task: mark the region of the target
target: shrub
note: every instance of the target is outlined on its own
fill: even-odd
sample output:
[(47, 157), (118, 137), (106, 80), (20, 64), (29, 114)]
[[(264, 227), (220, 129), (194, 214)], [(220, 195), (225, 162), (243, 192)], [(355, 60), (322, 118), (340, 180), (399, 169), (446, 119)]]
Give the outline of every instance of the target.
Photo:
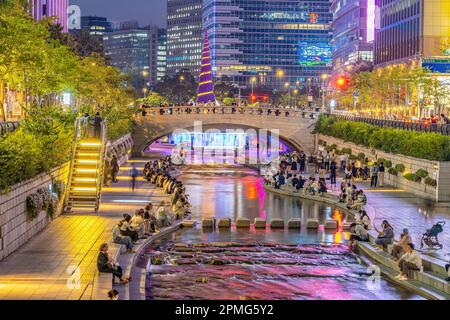
[(435, 187), (437, 186), (437, 181), (434, 179), (430, 177), (426, 177), (425, 182), (425, 184), (430, 186)]
[(391, 153), (414, 157), (424, 159), (438, 161), (450, 161), (450, 137), (435, 133), (410, 131), (400, 129), (382, 128), (373, 125), (357, 122), (336, 120), (331, 116), (321, 115), (316, 125), (314, 132), (338, 138), (346, 141), (350, 141), (357, 144)]
[(425, 178), (428, 177), (428, 173), (429, 175), (428, 171), (427, 171), (423, 169), (419, 169), (415, 174), (421, 178)]
[(348, 155), (352, 154), (352, 149), (350, 148), (342, 148), (341, 151), (342, 154), (350, 154)]
[(364, 161), (366, 157), (364, 153), (359, 153), (357, 157), (360, 161)]
[(395, 167), (395, 169), (399, 172), (403, 173), (405, 170), (406, 169), (404, 165), (402, 164), (397, 164)]
[(403, 175), (404, 178), (410, 181), (417, 182), (421, 182), (421, 177), (417, 176), (415, 173), (407, 173)]
[(65, 189), (65, 183), (61, 180), (55, 180), (52, 185), (52, 191), (56, 194), (58, 199), (61, 200), (62, 197), (64, 193)]
[(397, 169), (397, 168), (392, 167), (388, 169), (388, 173), (395, 176), (398, 176), (398, 172), (399, 173)]

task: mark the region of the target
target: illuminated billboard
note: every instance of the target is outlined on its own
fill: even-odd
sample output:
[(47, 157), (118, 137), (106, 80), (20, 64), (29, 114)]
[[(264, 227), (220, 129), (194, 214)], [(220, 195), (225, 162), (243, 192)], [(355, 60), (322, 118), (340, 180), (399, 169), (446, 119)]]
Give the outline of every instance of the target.
[(310, 66), (321, 65), (330, 66), (332, 62), (332, 48), (329, 44), (325, 43), (314, 43), (300, 42), (298, 48), (298, 60), (300, 65)]

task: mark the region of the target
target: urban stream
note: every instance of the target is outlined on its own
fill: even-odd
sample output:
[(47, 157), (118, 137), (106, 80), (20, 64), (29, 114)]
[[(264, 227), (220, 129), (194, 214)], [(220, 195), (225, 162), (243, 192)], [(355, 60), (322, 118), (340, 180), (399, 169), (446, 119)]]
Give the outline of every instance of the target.
[[(146, 294), (147, 299), (321, 299), (344, 299), (348, 300), (371, 299), (420, 299), (422, 298), (381, 278), (378, 283), (373, 281), (367, 266), (361, 265), (359, 257), (349, 251), (346, 243), (349, 236), (347, 232), (309, 231), (302, 227), (302, 231), (276, 230), (237, 230), (233, 227), (226, 231), (218, 230), (212, 231), (202, 230), (201, 226), (191, 229), (181, 229), (146, 248), (144, 258), (139, 259), (138, 264), (147, 265)], [(204, 217), (231, 218), (246, 217), (253, 221), (254, 217), (262, 217), (268, 221), (272, 218), (301, 218), (303, 227), (308, 218), (318, 218), (321, 224), (327, 219), (333, 218), (339, 222), (346, 218), (339, 211), (323, 203), (272, 194), (263, 190), (263, 180), (256, 171), (245, 167), (200, 167), (188, 167), (179, 178), (184, 184), (192, 206), (192, 218), (198, 220)]]

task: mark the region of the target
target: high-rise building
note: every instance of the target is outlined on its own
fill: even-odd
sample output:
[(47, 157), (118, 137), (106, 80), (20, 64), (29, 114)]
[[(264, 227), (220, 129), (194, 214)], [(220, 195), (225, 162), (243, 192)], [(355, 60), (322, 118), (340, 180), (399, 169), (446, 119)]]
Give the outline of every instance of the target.
[(151, 26), (144, 28), (118, 30), (108, 33), (103, 36), (105, 55), (111, 63), (123, 72), (131, 75), (133, 79), (133, 85), (140, 94), (145, 95), (150, 89), (153, 86), (165, 75), (164, 56), (161, 52), (160, 48), (164, 43), (164, 36), (165, 30)]
[(160, 28), (156, 26), (148, 26), (150, 41), (151, 41), (150, 48), (150, 85), (153, 86), (163, 78), (166, 74), (166, 29)]
[(377, 5), (379, 9), (377, 21), (375, 45), (375, 62), (377, 67), (382, 67), (388, 65), (406, 63), (414, 61), (420, 63), (425, 67), (429, 67), (433, 71), (438, 71), (444, 73), (450, 73), (450, 0), (377, 0)]
[(312, 86), (319, 85), (322, 81), (322, 74), (330, 72), (332, 63), (331, 28), (332, 15), (330, 11), (331, 0), (204, 0), (203, 21), (204, 29), (208, 35), (211, 49), (213, 70), (216, 77), (227, 76), (242, 86), (249, 86), (250, 82), (255, 85), (264, 85), (275, 88), (283, 88), (297, 86)]
[(36, 20), (40, 20), (45, 17), (56, 17), (56, 22), (60, 24), (63, 28), (63, 31), (66, 32), (68, 31), (68, 15), (67, 13), (69, 2), (68, 0), (30, 0), (31, 6), (30, 5), (32, 17)]
[(167, 5), (167, 73), (171, 76), (183, 70), (188, 70), (197, 78), (200, 69), (203, 43), (202, 22), (202, 0), (168, 0)]
[(110, 21), (108, 21), (108, 19), (104, 17), (90, 16), (82, 16), (81, 19), (81, 29), (89, 33), (91, 36), (103, 41), (103, 35), (108, 32), (112, 32), (112, 25)]
[(365, 62), (371, 65), (373, 62), (373, 44), (375, 33), (375, 0), (332, 0), (331, 10), (333, 14), (332, 28), (333, 32), (332, 44), (334, 49), (333, 52), (333, 72), (339, 73), (360, 62)]
[(166, 77), (167, 69), (167, 30), (162, 28), (159, 28), (157, 37), (158, 39), (156, 57), (156, 77), (157, 75), (156, 81), (159, 82), (165, 75)]

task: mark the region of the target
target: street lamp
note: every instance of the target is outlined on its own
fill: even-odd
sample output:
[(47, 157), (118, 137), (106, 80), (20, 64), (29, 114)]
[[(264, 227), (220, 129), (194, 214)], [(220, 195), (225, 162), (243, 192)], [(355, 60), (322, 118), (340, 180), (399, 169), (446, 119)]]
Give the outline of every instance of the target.
[(322, 110), (326, 109), (325, 108), (325, 83), (328, 78), (328, 75), (326, 74), (322, 74), (321, 79), (322, 77), (323, 82), (322, 83)]
[(291, 97), (290, 84), (289, 82), (285, 82), (284, 86), (287, 90), (288, 89), (289, 100), (288, 102), (290, 107), (291, 101)]
[(257, 78), (256, 77), (252, 77), (250, 80), (251, 84), (251, 88), (252, 88), (251, 93), (252, 97), (254, 93), (254, 85), (257, 81)]

